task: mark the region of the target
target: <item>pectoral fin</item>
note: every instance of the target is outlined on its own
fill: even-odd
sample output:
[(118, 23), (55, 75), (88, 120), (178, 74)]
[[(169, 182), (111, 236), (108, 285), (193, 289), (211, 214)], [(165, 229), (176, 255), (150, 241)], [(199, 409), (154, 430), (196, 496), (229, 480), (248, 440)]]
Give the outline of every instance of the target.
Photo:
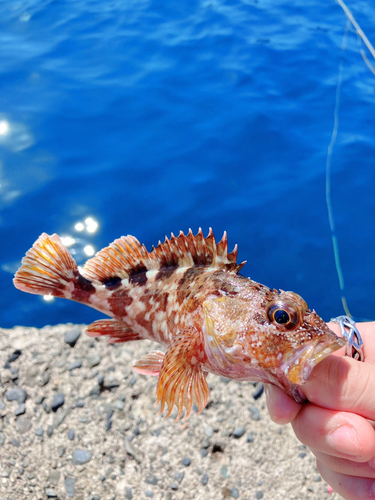
[(199, 414), (207, 404), (209, 390), (205, 374), (202, 369), (202, 362), (205, 357), (203, 341), (198, 331), (194, 328), (189, 328), (184, 330), (174, 338), (164, 357), (156, 390), (157, 404), (161, 403), (160, 413), (162, 413), (167, 403), (168, 407), (167, 418), (171, 413), (175, 403), (178, 409), (178, 414), (175, 421), (180, 420), (184, 406), (186, 410), (185, 420), (190, 415), (193, 404), (197, 404)]

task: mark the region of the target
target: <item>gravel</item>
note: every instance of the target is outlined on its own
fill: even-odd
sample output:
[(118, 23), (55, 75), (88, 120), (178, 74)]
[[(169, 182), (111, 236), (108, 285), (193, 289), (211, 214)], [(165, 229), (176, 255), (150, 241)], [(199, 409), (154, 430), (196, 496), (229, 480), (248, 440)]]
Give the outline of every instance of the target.
[[(91, 339), (83, 334), (84, 326), (69, 324), (39, 329), (18, 327), (8, 330), (0, 330), (0, 367), (7, 363), (12, 369), (0, 369), (0, 458), (1, 498), (29, 500), (52, 498), (80, 500), (127, 500), (147, 498), (170, 500), (221, 500), (233, 498), (275, 500), (340, 500), (336, 493), (330, 494), (315, 466), (315, 461), (306, 447), (301, 448), (290, 427), (280, 427), (269, 420), (263, 395), (259, 386), (248, 382), (238, 383), (224, 378), (207, 375), (210, 388), (209, 405), (198, 415), (194, 410), (188, 420), (175, 423), (176, 409), (166, 421), (158, 413), (155, 403), (156, 378), (135, 374), (131, 365), (147, 353), (161, 347), (149, 341), (110, 345), (103, 339)], [(23, 414), (14, 415), (19, 407), (25, 410)], [(20, 355), (12, 360), (12, 355), (19, 351)]]

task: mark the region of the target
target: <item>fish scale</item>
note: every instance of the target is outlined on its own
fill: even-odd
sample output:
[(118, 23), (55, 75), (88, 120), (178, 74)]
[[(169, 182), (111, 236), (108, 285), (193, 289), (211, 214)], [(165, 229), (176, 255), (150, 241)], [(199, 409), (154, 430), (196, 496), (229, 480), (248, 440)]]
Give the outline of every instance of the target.
[(315, 365), (327, 356), (345, 345), (346, 340), (336, 336), (300, 296), (293, 292), (271, 289), (239, 274), (245, 262), (237, 264), (237, 245), (231, 253), (227, 253), (227, 234), (217, 244), (211, 229), (205, 239), (201, 230), (194, 236), (192, 231), (167, 238), (150, 252), (133, 236), (122, 236), (88, 260), (81, 273), (70, 253), (57, 235), (42, 234), (26, 254), (14, 279), (15, 286), (20, 290), (34, 294), (49, 295), (75, 300), (98, 310), (111, 318), (94, 321), (85, 332), (90, 336), (107, 336), (112, 343), (133, 341), (148, 338), (166, 347), (166, 352), (153, 351), (137, 362), (133, 368), (140, 373), (158, 377), (156, 393), (161, 412), (168, 406), (167, 417), (177, 407), (177, 421), (186, 409), (185, 419), (195, 403), (200, 413), (207, 404), (209, 393), (206, 377), (208, 372), (238, 380), (260, 381), (277, 385), (297, 401), (304, 401), (304, 396), (300, 386), (306, 381)]

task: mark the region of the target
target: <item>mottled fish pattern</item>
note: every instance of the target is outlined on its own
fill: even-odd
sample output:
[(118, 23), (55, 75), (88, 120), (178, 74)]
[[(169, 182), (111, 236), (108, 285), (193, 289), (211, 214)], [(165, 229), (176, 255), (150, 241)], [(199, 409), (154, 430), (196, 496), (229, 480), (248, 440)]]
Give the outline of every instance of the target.
[(299, 386), (305, 382), (314, 366), (332, 352), (345, 345), (345, 340), (337, 337), (317, 314), (309, 309), (304, 300), (296, 293), (273, 290), (238, 274), (245, 263), (237, 264), (237, 245), (231, 253), (227, 253), (227, 235), (217, 244), (211, 229), (206, 239), (200, 229), (195, 237), (191, 231), (167, 238), (150, 252), (133, 236), (123, 236), (88, 260), (81, 271), (58, 235), (42, 234), (27, 253), (13, 281), (17, 289), (30, 293), (53, 296), (74, 300), (94, 308), (112, 318), (95, 321), (86, 329), (89, 336), (108, 336), (110, 342), (125, 342), (143, 339), (155, 340), (166, 348), (166, 352), (153, 351), (136, 363), (133, 368), (141, 373), (159, 377), (156, 392), (161, 412), (168, 406), (167, 417), (177, 405), (177, 420), (182, 416), (184, 408), (188, 417), (194, 403), (200, 412), (207, 404), (209, 393), (206, 377), (208, 372), (238, 380), (249, 380), (275, 384), (299, 401), (305, 399)]

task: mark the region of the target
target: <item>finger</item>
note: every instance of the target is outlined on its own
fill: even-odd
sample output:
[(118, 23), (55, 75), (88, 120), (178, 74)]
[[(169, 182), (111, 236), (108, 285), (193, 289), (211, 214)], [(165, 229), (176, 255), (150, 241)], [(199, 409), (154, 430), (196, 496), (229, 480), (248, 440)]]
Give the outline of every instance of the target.
[(356, 413), (375, 421), (375, 392), (373, 388), (375, 377), (375, 365), (368, 363), (359, 362), (348, 357), (329, 356), (315, 367), (308, 380), (302, 389), (308, 400), (317, 405), (332, 409)]
[(303, 406), (295, 401), (295, 400), (286, 395), (284, 391), (277, 387), (270, 384), (265, 384), (264, 388), (265, 390), (267, 407), (271, 418), (276, 424), (284, 425), (293, 421)]
[(309, 447), (324, 453), (338, 457), (349, 459), (358, 462), (365, 462), (371, 459), (375, 454), (375, 433), (373, 428), (367, 420), (358, 415), (344, 412), (339, 412), (315, 406), (314, 404), (306, 404), (301, 410), (297, 417), (292, 423), (293, 429), (298, 439)]
[(371, 479), (375, 479), (375, 469), (373, 461), (362, 463), (355, 462), (341, 458), (331, 456), (321, 452), (317, 450), (311, 449), (312, 452), (319, 461), (326, 467), (338, 473), (347, 475), (351, 476), (367, 478)]
[(323, 479), (338, 493), (347, 500), (368, 500), (375, 497), (375, 481), (371, 479), (351, 476), (339, 473), (327, 467), (318, 460), (317, 461), (317, 468)]

